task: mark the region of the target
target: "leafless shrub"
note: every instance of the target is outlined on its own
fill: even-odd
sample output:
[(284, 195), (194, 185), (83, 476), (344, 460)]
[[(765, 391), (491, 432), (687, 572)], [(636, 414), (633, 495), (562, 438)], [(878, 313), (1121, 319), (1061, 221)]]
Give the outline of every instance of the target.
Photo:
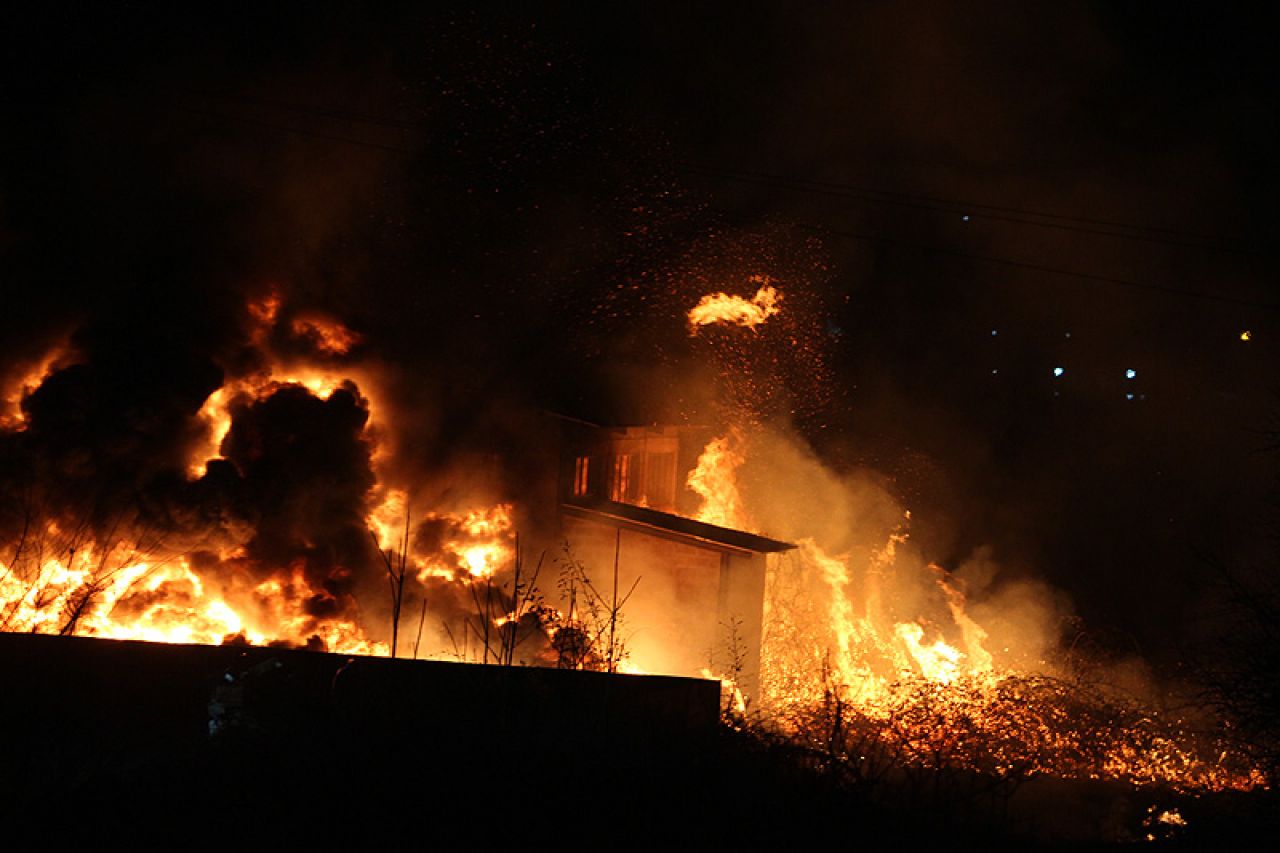
[(601, 593), (592, 580), (588, 569), (572, 552), (565, 541), (559, 561), (560, 570), (556, 585), (568, 609), (555, 615), (553, 647), (557, 653), (557, 666), (561, 668), (596, 669), (612, 673), (616, 671), (629, 655), (624, 634), (625, 627), (623, 609), (638, 585), (640, 578), (636, 579), (625, 594), (620, 595), (618, 576), (619, 543), (615, 543), (612, 587), (607, 595)]

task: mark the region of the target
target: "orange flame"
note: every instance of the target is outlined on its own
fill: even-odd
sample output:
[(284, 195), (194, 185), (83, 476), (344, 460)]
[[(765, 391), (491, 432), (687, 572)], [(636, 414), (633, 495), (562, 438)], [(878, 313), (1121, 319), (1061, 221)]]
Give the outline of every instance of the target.
[(779, 304), (782, 300), (782, 294), (764, 276), (753, 276), (750, 280), (761, 285), (751, 299), (722, 292), (705, 295), (687, 314), (691, 333), (696, 334), (698, 327), (713, 324), (735, 325), (755, 330), (768, 319), (781, 311)]
[(415, 560), (420, 581), (432, 576), (453, 580), (458, 579), (460, 575), (465, 579), (481, 579), (490, 578), (514, 558), (512, 508), (511, 504), (499, 504), (486, 509), (475, 509), (461, 513), (433, 512), (427, 514), (425, 519), (443, 522), (452, 533), (444, 542), (441, 553)]
[(211, 591), (212, 584), (183, 559), (155, 563), (144, 560), (113, 562), (88, 546), (67, 561), (48, 559), (25, 567), (0, 565), (0, 630), (49, 634), (72, 633), (83, 636), (174, 643), (218, 644), (234, 638), (254, 644), (281, 642), (298, 645), (317, 642), (328, 651), (356, 654), (387, 654), (386, 645), (368, 641), (359, 627), (346, 619), (310, 617), (303, 605), (316, 594), (299, 571), (284, 581), (271, 580), (249, 589), (235, 583), (223, 583), (220, 591)]
[(745, 460), (740, 448), (742, 441), (741, 433), (734, 429), (721, 438), (713, 439), (702, 451), (695, 467), (687, 477), (687, 486), (702, 498), (701, 506), (694, 516), (697, 520), (723, 527), (746, 529), (747, 524), (742, 512), (742, 502), (736, 481), (737, 470)]

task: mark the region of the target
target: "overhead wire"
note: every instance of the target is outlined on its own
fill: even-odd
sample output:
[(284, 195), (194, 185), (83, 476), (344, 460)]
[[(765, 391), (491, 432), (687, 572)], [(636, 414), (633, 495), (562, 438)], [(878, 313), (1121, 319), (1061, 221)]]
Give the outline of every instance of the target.
[[(798, 191), (890, 205), (903, 206), (949, 214), (972, 215), (976, 212), (982, 219), (1184, 247), (1239, 253), (1271, 254), (1259, 248), (1241, 243), (1235, 237), (1203, 234), (1117, 220), (1064, 214), (1027, 208), (948, 198), (936, 195), (918, 194), (794, 176), (685, 161), (670, 164), (679, 170)], [(425, 130), (425, 124), (373, 114), (233, 93), (218, 93), (192, 90), (188, 93), (211, 99), (231, 100), (327, 118), (412, 131)], [(351, 140), (355, 144), (370, 144), (359, 140)]]
[(1183, 232), (1163, 228), (972, 202), (953, 200), (935, 196), (921, 196), (880, 189), (873, 189), (787, 176), (686, 163), (676, 165), (690, 173), (779, 189), (884, 205), (894, 206), (1072, 232), (1181, 247), (1242, 254), (1272, 254), (1255, 247), (1227, 242), (1228, 238)]
[[(1272, 303), (1129, 279), (1056, 267), (1025, 260), (982, 254), (886, 235), (852, 231), (804, 222), (795, 222), (796, 227), (828, 236), (859, 241), (901, 246), (925, 252), (1131, 289), (1267, 310), (1280, 310), (1280, 303)], [(232, 115), (175, 104), (177, 109), (211, 118), (241, 122), (282, 132), (403, 154), (413, 154), (412, 149), (362, 139), (323, 133), (246, 116)], [(374, 116), (259, 99), (225, 96), (231, 98), (335, 118), (409, 129), (418, 129), (410, 124)], [(885, 201), (955, 214), (969, 209), (1018, 210), (991, 205), (972, 204), (966, 205), (932, 197), (919, 197), (885, 192), (886, 195), (900, 195), (903, 201)], [(997, 219), (1115, 237), (1138, 239), (1197, 248), (1214, 249), (1219, 247), (1197, 243), (1184, 243), (1072, 226), (1041, 223), (1009, 217), (988, 217)], [(1146, 227), (1112, 222), (1026, 211), (1034, 215), (1137, 229)], [(954, 206), (943, 208), (911, 199), (934, 199)], [(1165, 229), (1148, 228), (1147, 230), (1174, 233)], [(840, 189), (829, 191), (841, 195), (847, 191)], [(676, 163), (691, 170), (695, 165)], [(743, 177), (756, 178), (750, 173), (742, 172)], [(718, 170), (724, 174), (733, 174), (732, 170)], [(773, 179), (777, 176), (765, 176), (759, 180)], [(821, 182), (805, 182), (819, 187)]]
[(926, 244), (895, 237), (842, 230), (808, 223), (796, 222), (795, 227), (821, 234), (855, 240), (904, 246), (916, 250), (1049, 274), (1128, 288), (1274, 311), (1280, 311), (1280, 303), (1271, 303), (1200, 291), (1054, 267), (1029, 261), (980, 254), (952, 248)]

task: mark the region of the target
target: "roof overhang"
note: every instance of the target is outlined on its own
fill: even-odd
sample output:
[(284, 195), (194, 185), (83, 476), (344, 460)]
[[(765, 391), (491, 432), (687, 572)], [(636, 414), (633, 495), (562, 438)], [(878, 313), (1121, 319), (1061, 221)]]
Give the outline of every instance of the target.
[(742, 531), (723, 527), (644, 507), (604, 500), (565, 502), (561, 508), (566, 515), (592, 520), (665, 538), (736, 555), (775, 553), (795, 549), (796, 545)]

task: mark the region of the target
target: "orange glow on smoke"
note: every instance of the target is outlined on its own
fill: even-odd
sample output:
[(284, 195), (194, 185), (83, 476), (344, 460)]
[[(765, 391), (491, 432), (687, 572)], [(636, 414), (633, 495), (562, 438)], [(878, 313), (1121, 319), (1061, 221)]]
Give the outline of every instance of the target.
[[(303, 387), (316, 397), (326, 400), (339, 388), (350, 386), (369, 402), (369, 433), (386, 436), (387, 432), (381, 418), (383, 408), (378, 402), (380, 391), (374, 375), (354, 364), (318, 365), (274, 355), (269, 341), (281, 318), (283, 299), (276, 290), (259, 299), (249, 302), (246, 311), (250, 323), (249, 339), (265, 358), (266, 366), (257, 372), (228, 380), (207, 398), (196, 416), (204, 427), (205, 439), (192, 449), (187, 467), (190, 479), (203, 478), (209, 461), (221, 458), (221, 446), (231, 427), (231, 408), (238, 403), (265, 399), (281, 388), (291, 385)], [(339, 323), (316, 314), (299, 315), (290, 326), (294, 335), (310, 344), (317, 356), (343, 356), (361, 337)], [(382, 448), (375, 444), (375, 459)]]
[[(378, 609), (362, 616), (350, 594), (328, 589), (350, 589), (352, 567), (333, 567), (325, 579), (317, 579), (307, 565), (251, 566), (244, 549), (252, 530), (231, 528), (225, 540), (201, 543), (204, 558), (188, 560), (186, 552), (157, 546), (153, 553), (93, 540), (93, 534), (77, 529), (65, 530), (49, 518), (0, 563), (0, 630), (182, 643), (277, 643), (351, 654), (388, 655), (389, 645), (367, 631), (390, 632)], [(369, 414), (361, 436), (367, 443), (376, 483), (368, 494), (366, 525), (379, 549), (394, 554), (404, 552), (409, 581), (488, 582), (514, 562), (514, 513), (511, 504), (475, 505), (454, 511), (411, 512), (406, 491), (388, 485), (392, 432), (378, 369), (348, 356), (361, 337), (340, 323), (315, 313), (291, 314), (279, 290), (273, 290), (246, 304), (244, 334), (253, 355), (253, 371), (229, 376), (206, 399), (195, 417), (204, 434), (190, 449), (185, 470), (193, 481), (206, 475), (210, 461), (218, 459), (237, 412), (289, 387), (298, 387), (325, 401), (341, 389), (359, 395)], [(65, 345), (26, 365), (4, 384), (3, 430), (22, 429), (20, 403), (69, 357)], [(436, 535), (420, 554), (413, 534), (424, 524)], [(494, 611), (495, 629), (502, 627), (502, 612)]]
[[(353, 654), (388, 654), (388, 645), (369, 638), (354, 615), (315, 616), (319, 613), (345, 613), (353, 608), (310, 580), (301, 566), (256, 567), (252, 572), (244, 562), (243, 542), (231, 541), (204, 545), (216, 556), (204, 571), (180, 553), (142, 553), (119, 544), (96, 542), (86, 532), (64, 531), (51, 519), (22, 541), (0, 566), (0, 630), (184, 643), (279, 643)], [(282, 387), (297, 386), (324, 400), (343, 387), (361, 395), (371, 412), (365, 427), (375, 470), (386, 457), (384, 417), (376, 375), (362, 365), (338, 361), (360, 338), (341, 324), (317, 314), (300, 314), (285, 328), (286, 305), (278, 289), (246, 304), (246, 339), (257, 356), (255, 372), (229, 378), (205, 400), (196, 417), (205, 435), (190, 450), (186, 470), (191, 479), (203, 477), (209, 461), (221, 457), (221, 446), (231, 428), (235, 408), (268, 398)], [(64, 342), (4, 382), (0, 429), (22, 430), (21, 401), (72, 356)], [(288, 358), (277, 353), (272, 345), (283, 329), (293, 339)], [(349, 570), (336, 567), (330, 577), (341, 583)]]
[(21, 407), (24, 399), (38, 388), (54, 371), (70, 363), (75, 356), (68, 340), (64, 339), (56, 343), (35, 360), (19, 363), (9, 376), (0, 376), (0, 430), (19, 431), (26, 427), (26, 417)]
[(293, 320), (291, 328), (295, 336), (309, 340), (318, 351), (330, 355), (345, 355), (361, 340), (360, 336), (336, 321), (319, 315), (302, 315)]
[(781, 311), (782, 294), (764, 276), (753, 276), (750, 280), (761, 285), (751, 299), (722, 292), (705, 295), (687, 314), (691, 332), (696, 333), (698, 327), (715, 324), (740, 326), (754, 330), (768, 319)]

